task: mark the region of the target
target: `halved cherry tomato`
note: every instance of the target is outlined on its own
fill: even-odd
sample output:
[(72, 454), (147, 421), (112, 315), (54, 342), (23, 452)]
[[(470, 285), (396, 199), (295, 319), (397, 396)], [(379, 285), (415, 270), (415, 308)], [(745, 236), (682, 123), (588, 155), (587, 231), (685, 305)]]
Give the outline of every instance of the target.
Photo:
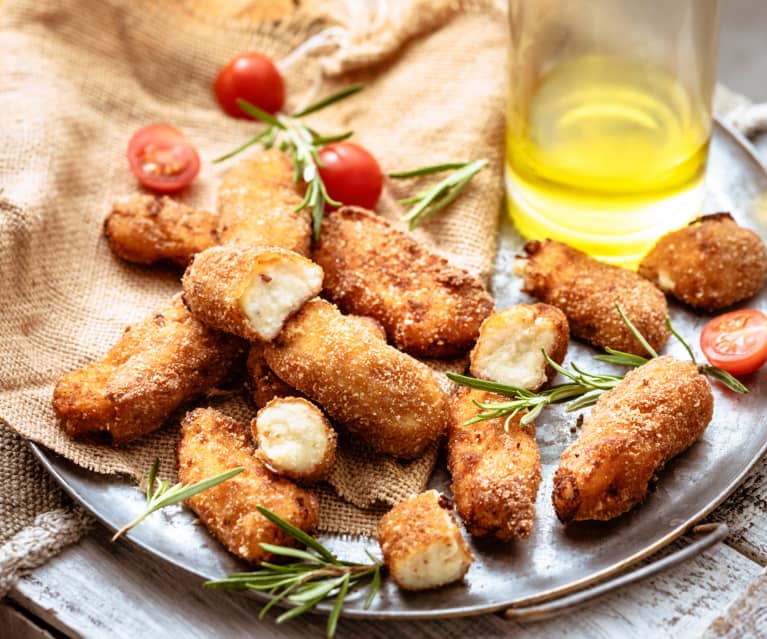
[(254, 51), (237, 55), (219, 71), (214, 84), (214, 92), (221, 107), (231, 116), (241, 118), (252, 118), (237, 105), (237, 98), (244, 99), (265, 111), (274, 114), (282, 108), (285, 98), (284, 81), (279, 71), (270, 58)]
[(319, 169), (319, 173), (331, 198), (347, 205), (354, 205), (370, 209), (374, 208), (380, 196), (383, 185), (383, 175), (376, 158), (361, 146), (347, 142), (340, 142), (323, 147), (318, 154), (323, 165)]
[(132, 137), (128, 146), (127, 155), (132, 171), (141, 184), (151, 189), (164, 193), (176, 192), (188, 185), (199, 172), (200, 162), (197, 152), (181, 131), (167, 124), (153, 124), (139, 130)]
[(715, 318), (706, 324), (701, 334), (700, 343), (704, 354), (711, 364), (734, 375), (746, 375), (760, 368), (767, 360), (767, 315), (758, 310), (745, 309), (726, 313)]

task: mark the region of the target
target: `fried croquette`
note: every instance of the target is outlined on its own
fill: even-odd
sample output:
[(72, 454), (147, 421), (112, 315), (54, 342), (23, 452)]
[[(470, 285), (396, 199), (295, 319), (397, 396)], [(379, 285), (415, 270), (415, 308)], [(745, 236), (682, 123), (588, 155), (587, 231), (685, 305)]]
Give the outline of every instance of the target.
[(311, 217), (307, 209), (296, 211), (303, 198), (301, 191), (295, 182), (293, 164), (286, 155), (275, 149), (261, 151), (243, 160), (232, 168), (224, 177), (218, 189), (218, 205), (219, 217), (218, 233), (221, 244), (237, 244), (245, 246), (271, 246), (284, 248), (305, 256), (309, 256), (311, 239)]
[(244, 345), (239, 339), (208, 328), (190, 315), (177, 294), (168, 307), (127, 328), (119, 341), (111, 348), (103, 359), (62, 377), (56, 385), (53, 398), (53, 408), (69, 436), (110, 442), (115, 445), (125, 444), (160, 427), (173, 411), (183, 404), (201, 395), (224, 380), (244, 352)]
[(380, 521), (378, 527), (378, 538), (385, 563), (393, 580), (402, 589), (413, 591), (435, 588), (463, 579), (474, 558), (462, 536), (449, 499), (435, 490), (430, 490), (409, 498), (393, 507)]
[(375, 450), (404, 458), (418, 457), (429, 444), (444, 435), (447, 418), (447, 398), (431, 370), (425, 365), (381, 340), (371, 331), (361, 331), (359, 319), (342, 315), (334, 305), (316, 298), (306, 303), (298, 313), (288, 320), (279, 336), (264, 347), (264, 355), (269, 366), (278, 377), (320, 405), (337, 425), (356, 434)]
[(471, 372), (475, 377), (534, 391), (538, 390), (554, 377), (556, 371), (544, 360), (543, 351), (554, 361), (561, 364), (567, 352), (569, 337), (569, 326), (564, 313), (556, 307), (541, 303), (529, 305), (521, 304), (510, 307), (490, 316), (482, 323), (478, 340), (471, 353)]
[(639, 274), (651, 281), (663, 291), (694, 308), (710, 312), (715, 312), (753, 296), (763, 287), (767, 276), (767, 250), (761, 237), (753, 231), (739, 226), (729, 213), (718, 213), (701, 217), (686, 227), (667, 234), (660, 239), (639, 265)]
[(272, 554), (260, 547), (261, 543), (296, 547), (296, 540), (256, 511), (256, 506), (263, 506), (307, 533), (317, 526), (319, 507), (317, 497), (286, 478), (275, 474), (257, 457), (246, 426), (216, 410), (199, 408), (187, 414), (182, 423), (182, 435), (177, 450), (179, 480), (185, 484), (194, 483), (236, 467), (244, 467), (245, 471), (188, 499), (186, 503), (197, 515), (212, 535), (218, 539), (230, 552), (247, 561), (259, 562), (269, 560)]
[(315, 482), (325, 477), (332, 466), (335, 459), (337, 435), (320, 409), (306, 399), (295, 397), (283, 397), (273, 399), (261, 409), (251, 423), (251, 431), (257, 446), (257, 453), (267, 466), (276, 473), (306, 482)]
[(478, 408), (473, 402), (492, 403), (508, 401), (505, 397), (489, 392), (463, 388), (450, 398), (451, 417), (448, 431), (447, 462), (452, 478), (452, 488), (457, 510), (470, 534), (479, 537), (493, 537), (502, 541), (528, 538), (532, 533), (535, 516), (535, 502), (541, 478), (541, 461), (533, 422), (523, 426), (519, 423), (523, 414), (518, 414), (506, 424), (505, 418), (490, 419), (464, 426), (463, 424), (477, 415)]
[(653, 359), (629, 373), (614, 389), (602, 395), (582, 427), (578, 440), (562, 454), (554, 479), (553, 504), (558, 517), (564, 523), (583, 520), (609, 520), (626, 512), (643, 500), (647, 493), (650, 480), (665, 463), (685, 450), (702, 435), (713, 415), (713, 396), (708, 382), (698, 371), (694, 363), (665, 356)]
[(290, 251), (274, 247), (253, 247), (221, 246), (211, 248), (197, 255), (185, 272), (182, 281), (185, 302), (194, 316), (211, 327), (237, 335), (251, 341), (269, 341), (277, 335), (288, 317), (321, 291), (323, 276), (322, 269), (308, 259)]
[(217, 234), (218, 216), (212, 213), (187, 206), (166, 196), (160, 197), (139, 194), (116, 202), (104, 222), (104, 234), (112, 250), (120, 257), (128, 261), (141, 264), (151, 264), (163, 261), (170, 261), (185, 267), (193, 255), (217, 244)]
[(400, 349), (415, 356), (440, 358), (456, 356), (468, 351), (476, 340), (481, 322), (494, 310), (493, 299), (480, 281), (419, 245), (411, 236), (396, 229), (385, 220), (371, 212), (357, 207), (344, 207), (325, 215), (319, 240), (313, 252), (313, 258), (325, 271), (325, 293), (344, 312), (373, 317), (382, 324), (391, 342)]
[(262, 344), (251, 344), (246, 363), (247, 376), (246, 384), (254, 404), (259, 409), (264, 407), (273, 399), (283, 397), (300, 396), (299, 392), (281, 380), (269, 367), (264, 358)]
[(523, 291), (562, 310), (567, 317), (571, 334), (596, 346), (605, 347), (640, 355), (648, 354), (622, 320), (614, 305), (620, 304), (626, 315), (655, 350), (661, 349), (671, 334), (665, 322), (668, 313), (666, 300), (662, 292), (651, 283), (632, 271), (597, 261), (580, 251), (560, 242), (547, 240), (528, 242), (524, 248), (527, 256), (515, 258), (514, 273), (523, 279)]

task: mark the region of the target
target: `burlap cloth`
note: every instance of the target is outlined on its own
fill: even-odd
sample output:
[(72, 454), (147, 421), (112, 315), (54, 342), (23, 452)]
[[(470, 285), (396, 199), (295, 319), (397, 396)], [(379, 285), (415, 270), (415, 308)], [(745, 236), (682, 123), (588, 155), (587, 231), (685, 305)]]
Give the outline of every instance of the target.
[[(90, 520), (52, 485), (25, 446), (22, 437), (38, 442), (89, 469), (104, 473), (123, 473), (140, 483), (155, 457), (162, 459), (161, 475), (173, 478), (177, 420), (133, 446), (121, 450), (73, 443), (58, 428), (49, 403), (56, 378), (102, 355), (126, 326), (164, 303), (179, 287), (177, 271), (131, 266), (113, 257), (99, 231), (111, 201), (137, 189), (124, 157), (125, 144), (134, 130), (150, 122), (167, 121), (184, 130), (201, 151), (202, 173), (184, 199), (210, 208), (221, 171), (209, 161), (251, 135), (255, 125), (225, 118), (213, 100), (209, 85), (219, 67), (237, 51), (260, 50), (279, 60), (287, 81), (290, 106), (298, 106), (352, 82), (365, 82), (366, 91), (316, 117), (315, 127), (330, 133), (353, 127), (358, 141), (372, 150), (388, 171), (442, 161), (488, 157), (492, 162), (452, 207), (418, 233), (419, 239), (485, 279), (491, 271), (501, 190), (505, 51), (505, 25), (493, 2), (461, 3), (448, 0), (391, 0), (387, 3), (316, 0), (282, 21), (262, 21), (292, 12), (293, 2), (229, 2), (225, 16), (212, 10), (214, 0), (165, 2), (104, 0), (6, 0), (0, 7), (0, 104), (2, 141), (0, 152), (0, 279), (5, 289), (0, 325), (0, 531), (0, 596), (20, 573), (40, 563), (85, 532)], [(436, 446), (420, 459), (405, 465), (349, 445), (343, 448), (327, 489), (321, 489), (322, 529), (353, 534), (370, 532), (382, 511), (425, 484), (436, 458)], [(387, 185), (379, 211), (394, 220), (399, 213), (393, 199), (419, 188), (419, 183)], [(236, 416), (246, 418), (253, 410), (240, 396), (218, 396), (208, 402)]]
[[(313, 0), (294, 13), (293, 3), (239, 2), (224, 15), (211, 10), (212, 1), (6, 0), (0, 10), (2, 146), (0, 156), (0, 276), (4, 289), (3, 312), (0, 316), (0, 417), (14, 431), (95, 472), (124, 474), (140, 484), (156, 456), (161, 459), (161, 476), (174, 478), (178, 419), (124, 450), (71, 442), (60, 429), (50, 406), (56, 378), (99, 357), (118, 339), (124, 327), (161, 306), (180, 288), (178, 271), (132, 266), (112, 256), (100, 228), (112, 201), (137, 189), (125, 159), (125, 144), (136, 129), (152, 122), (169, 122), (183, 130), (200, 150), (203, 168), (194, 186), (183, 197), (189, 204), (214, 207), (216, 183), (227, 167), (213, 166), (210, 160), (251, 136), (258, 125), (225, 117), (212, 96), (211, 83), (218, 69), (237, 51), (260, 50), (277, 60), (286, 78), (290, 110), (353, 82), (365, 83), (365, 91), (311, 119), (316, 128), (330, 133), (352, 128), (356, 139), (379, 157), (385, 170), (404, 169), (447, 160), (489, 158), (492, 166), (478, 176), (455, 205), (416, 233), (420, 240), (485, 279), (491, 271), (501, 190), (505, 50), (503, 18), (496, 12), (446, 0), (403, 0), (384, 3)], [(420, 459), (406, 464), (344, 445), (327, 487), (321, 489), (321, 529), (352, 534), (371, 533), (383, 510), (424, 486), (438, 454), (435, 445)], [(49, 511), (61, 501), (50, 485), (24, 474), (24, 467), (37, 468), (12, 434), (4, 428), (9, 456), (25, 456), (22, 465), (12, 467), (13, 483), (3, 485), (2, 527), (9, 537), (29, 524), (29, 518), (14, 523), (5, 517), (19, 495), (16, 485), (29, 483), (51, 499), (34, 505), (30, 512)], [(386, 185), (379, 212), (394, 220), (402, 213), (393, 201), (424, 186), (416, 182)], [(218, 396), (208, 401), (239, 418), (251, 416), (253, 409), (241, 396)], [(269, 17), (292, 12), (281, 20), (258, 20), (260, 5)]]

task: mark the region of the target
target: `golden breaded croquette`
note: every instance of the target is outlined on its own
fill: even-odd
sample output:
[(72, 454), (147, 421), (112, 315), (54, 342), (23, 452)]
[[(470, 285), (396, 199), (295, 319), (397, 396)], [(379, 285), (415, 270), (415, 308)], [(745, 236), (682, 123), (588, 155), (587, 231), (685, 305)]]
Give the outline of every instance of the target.
[(431, 589), (461, 580), (468, 570), (474, 558), (462, 536), (449, 499), (435, 490), (430, 490), (411, 497), (393, 507), (380, 521), (378, 527), (378, 538), (385, 563), (393, 580), (401, 588), (412, 591)]
[(713, 415), (713, 396), (708, 382), (698, 371), (694, 363), (665, 356), (656, 358), (629, 372), (617, 386), (600, 397), (590, 415), (584, 422), (578, 440), (562, 454), (554, 479), (553, 504), (558, 517), (564, 523), (583, 520), (608, 520), (625, 513), (645, 498), (651, 478), (665, 463), (685, 450), (702, 435)]
[(277, 335), (288, 317), (321, 291), (323, 276), (322, 269), (308, 259), (293, 252), (275, 247), (253, 247), (221, 246), (211, 248), (197, 255), (185, 272), (182, 279), (184, 301), (194, 316), (209, 326), (237, 335), (251, 341), (269, 341)]
[(566, 315), (572, 335), (600, 347), (608, 347), (633, 354), (647, 355), (645, 350), (624, 323), (614, 305), (620, 304), (626, 315), (655, 350), (661, 349), (671, 334), (665, 322), (668, 312), (666, 300), (662, 292), (651, 283), (632, 271), (597, 261), (578, 250), (560, 242), (546, 240), (528, 242), (524, 248), (527, 256), (515, 258), (514, 273), (523, 279), (523, 291), (562, 310)]
[(761, 237), (753, 231), (739, 226), (729, 213), (717, 213), (699, 218), (686, 227), (664, 235), (644, 258), (639, 266), (639, 274), (651, 281), (663, 291), (694, 308), (710, 312), (715, 312), (753, 296), (763, 287), (767, 276), (767, 249)]
[(482, 324), (477, 342), (471, 353), (471, 372), (475, 377), (534, 391), (538, 390), (554, 377), (556, 371), (544, 360), (543, 351), (554, 361), (561, 364), (567, 352), (569, 337), (569, 328), (567, 319), (561, 310), (551, 305), (538, 303), (530, 305), (519, 304), (489, 316)]
[(122, 337), (107, 353), (103, 359), (62, 377), (54, 389), (53, 408), (69, 436), (107, 441), (115, 445), (125, 444), (158, 428), (179, 406), (201, 395), (225, 379), (244, 351), (244, 344), (237, 338), (210, 329), (192, 317), (182, 302), (180, 295), (176, 295), (170, 305), (136, 324), (127, 327)]
[(237, 244), (245, 246), (271, 246), (284, 248), (305, 256), (309, 256), (311, 239), (311, 216), (307, 209), (296, 211), (303, 198), (300, 188), (294, 181), (293, 164), (285, 154), (276, 149), (260, 151), (239, 162), (224, 177), (218, 189), (218, 205), (219, 217), (218, 233), (221, 244)]
[(209, 212), (192, 208), (166, 196), (160, 197), (139, 194), (116, 202), (104, 222), (103, 232), (112, 250), (120, 257), (128, 261), (141, 264), (151, 264), (163, 261), (170, 261), (186, 267), (192, 255), (218, 243), (217, 232), (218, 216)]
[(319, 507), (317, 496), (269, 470), (255, 454), (255, 449), (248, 435), (246, 426), (216, 410), (208, 408), (199, 408), (187, 414), (182, 422), (181, 437), (177, 450), (179, 480), (185, 484), (192, 484), (236, 467), (244, 467), (245, 471), (230, 479), (190, 498), (185, 502), (197, 515), (212, 535), (218, 539), (232, 553), (249, 562), (260, 562), (270, 559), (272, 554), (260, 547), (261, 542), (284, 546), (297, 546), (296, 540), (258, 512), (256, 506), (263, 506), (307, 533), (317, 526)]
[(313, 252), (313, 258), (325, 271), (325, 293), (344, 312), (373, 317), (382, 324), (391, 342), (400, 349), (415, 356), (442, 358), (460, 355), (471, 348), (478, 334), (481, 322), (495, 309), (493, 299), (480, 281), (419, 245), (411, 236), (396, 229), (384, 219), (367, 210), (355, 207), (343, 207), (325, 215), (319, 240)]
[(428, 445), (444, 434), (447, 418), (447, 398), (431, 370), (425, 365), (381, 340), (371, 331), (361, 331), (359, 319), (342, 315), (333, 304), (316, 298), (306, 303), (298, 313), (288, 320), (279, 336), (264, 347), (264, 355), (269, 366), (278, 377), (320, 405), (337, 425), (357, 435), (375, 450), (405, 458), (414, 458), (420, 455)]
[(262, 408), (251, 422), (251, 431), (257, 446), (257, 454), (271, 470), (281, 475), (305, 482), (315, 482), (325, 477), (333, 465), (335, 458), (337, 435), (320, 409), (306, 399), (298, 397), (281, 397), (272, 399)]
[(452, 488), (457, 510), (470, 534), (479, 537), (493, 537), (502, 541), (527, 538), (531, 535), (535, 518), (535, 502), (541, 478), (541, 464), (534, 423), (521, 426), (522, 413), (510, 420), (506, 429), (506, 420), (502, 418), (481, 421), (466, 426), (462, 425), (477, 415), (477, 407), (473, 401), (493, 403), (507, 401), (506, 397), (485, 391), (463, 388), (451, 397), (450, 406), (451, 415), (448, 431), (447, 462), (452, 478)]

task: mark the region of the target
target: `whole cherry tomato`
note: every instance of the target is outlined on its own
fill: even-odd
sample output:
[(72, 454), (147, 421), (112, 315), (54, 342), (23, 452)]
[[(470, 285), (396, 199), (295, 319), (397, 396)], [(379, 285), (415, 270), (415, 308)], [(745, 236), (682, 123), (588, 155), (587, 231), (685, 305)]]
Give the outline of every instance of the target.
[(271, 59), (257, 52), (247, 52), (236, 56), (219, 71), (214, 84), (214, 92), (219, 103), (225, 112), (231, 116), (241, 118), (252, 118), (237, 105), (237, 99), (243, 99), (253, 104), (262, 110), (274, 114), (282, 108), (285, 98), (284, 82), (281, 74)]
[(323, 147), (318, 154), (323, 166), (319, 167), (319, 173), (330, 197), (346, 205), (355, 205), (370, 209), (374, 208), (380, 196), (383, 186), (383, 175), (376, 158), (361, 146), (347, 142), (340, 142)]
[(758, 310), (745, 309), (726, 313), (713, 319), (706, 324), (701, 334), (700, 343), (704, 354), (711, 364), (736, 376), (749, 374), (760, 368), (767, 360), (767, 315)]
[(166, 124), (153, 124), (139, 130), (132, 137), (128, 145), (127, 155), (132, 171), (141, 184), (151, 189), (164, 193), (176, 192), (185, 187), (193, 180), (199, 171), (200, 161), (196, 150), (180, 130)]

